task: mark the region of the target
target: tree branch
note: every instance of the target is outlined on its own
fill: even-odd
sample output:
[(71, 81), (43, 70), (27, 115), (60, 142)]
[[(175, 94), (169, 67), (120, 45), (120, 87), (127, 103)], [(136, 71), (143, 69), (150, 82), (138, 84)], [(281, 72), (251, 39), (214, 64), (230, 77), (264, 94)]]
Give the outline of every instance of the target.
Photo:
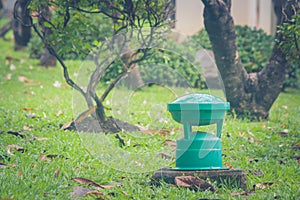
[(51, 54), (56, 57), (56, 58), (62, 66), (63, 70), (64, 77), (66, 81), (70, 86), (78, 91), (79, 91), (85, 98), (86, 94), (70, 77), (69, 74), (68, 69), (61, 57), (57, 54), (54, 48), (50, 45), (49, 44), (40, 32), (37, 27), (36, 24), (33, 24), (33, 28), (40, 38), (44, 43), (47, 49), (50, 53)]

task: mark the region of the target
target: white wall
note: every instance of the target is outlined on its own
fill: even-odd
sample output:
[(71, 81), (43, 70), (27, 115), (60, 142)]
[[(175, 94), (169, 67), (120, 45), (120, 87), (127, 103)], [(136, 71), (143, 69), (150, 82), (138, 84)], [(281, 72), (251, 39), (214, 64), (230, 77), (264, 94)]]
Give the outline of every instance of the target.
[[(236, 25), (247, 25), (254, 28), (254, 27), (263, 29), (266, 32), (270, 34), (275, 32), (275, 23), (276, 19), (273, 11), (272, 0), (232, 0), (232, 14), (234, 21)], [(176, 31), (182, 32), (183, 34), (190, 35), (194, 34), (202, 28), (204, 28), (203, 19), (203, 10), (204, 6), (201, 0), (176, 0), (176, 21), (175, 26)]]

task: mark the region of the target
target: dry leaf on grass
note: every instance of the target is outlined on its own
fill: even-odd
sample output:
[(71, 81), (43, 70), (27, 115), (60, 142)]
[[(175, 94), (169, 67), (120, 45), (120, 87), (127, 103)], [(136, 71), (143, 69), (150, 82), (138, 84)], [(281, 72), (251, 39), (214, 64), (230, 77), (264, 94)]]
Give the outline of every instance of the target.
[(91, 180), (85, 178), (75, 177), (76, 178), (72, 178), (72, 180), (81, 184), (86, 185), (91, 185), (95, 187), (97, 187), (103, 189), (104, 189), (104, 187), (97, 183)]
[(259, 183), (254, 185), (253, 187), (256, 189), (256, 188), (260, 189), (264, 189), (268, 187), (269, 186), (275, 185), (274, 184), (273, 182), (262, 182), (264, 183)]
[(24, 126), (23, 127), (23, 132), (27, 132), (31, 130), (30, 127), (31, 126), (26, 125)]
[(35, 109), (33, 108), (22, 108), (22, 110), (26, 111), (30, 111)]
[(90, 185), (95, 187), (99, 189), (109, 189), (113, 188), (117, 186), (121, 186), (121, 183), (117, 182), (114, 182), (110, 184), (102, 185), (99, 184), (91, 180), (85, 178), (81, 178), (77, 177), (76, 178), (72, 178), (72, 180), (84, 185)]
[(59, 88), (62, 86), (62, 83), (58, 81), (55, 81), (53, 84), (54, 87)]
[(6, 168), (8, 166), (4, 163), (0, 162), (0, 167), (2, 168)]
[(249, 172), (255, 175), (259, 176), (263, 176), (264, 175), (262, 171), (259, 169), (260, 170), (255, 170), (255, 171), (251, 169), (250, 168)]
[(90, 196), (94, 197), (98, 199), (102, 199), (106, 197), (102, 192), (96, 191), (90, 191), (86, 193), (86, 196)]
[(166, 140), (162, 143), (166, 146), (170, 146), (174, 148), (176, 148), (177, 144), (176, 146), (176, 141), (170, 140)]
[(33, 136), (32, 136), (27, 140), (31, 141), (35, 141), (34, 140), (40, 141), (49, 140), (49, 138), (45, 138)]
[(192, 176), (178, 176), (176, 177), (175, 178), (175, 182), (176, 186), (182, 187), (186, 187), (189, 188), (193, 190), (197, 190), (204, 191), (209, 189), (211, 191), (215, 191), (215, 190), (214, 186), (200, 178)]
[(54, 172), (54, 176), (55, 178), (59, 176), (60, 172), (60, 170), (58, 169)]
[(140, 132), (149, 134), (153, 134), (166, 135), (171, 135), (173, 134), (175, 130), (180, 130), (180, 128), (170, 128), (166, 129), (152, 130), (141, 130)]
[(20, 146), (13, 144), (12, 145), (8, 145), (8, 149), (7, 150), (8, 154), (13, 155), (15, 154), (12, 153), (13, 149), (17, 149), (15, 150), (19, 151), (23, 153), (24, 152), (24, 148)]
[(174, 160), (175, 158), (174, 157), (164, 153), (158, 153), (157, 156), (163, 158), (161, 159), (170, 160)]
[(31, 80), (24, 76), (18, 76), (18, 80), (21, 82), (30, 83), (28, 82), (33, 82), (33, 80)]
[(28, 113), (30, 114), (26, 114), (26, 117), (31, 118), (36, 118), (37, 117), (35, 113)]
[(61, 110), (60, 110), (54, 115), (57, 117), (63, 115), (63, 111)]
[(281, 132), (277, 132), (276, 134), (280, 136), (284, 137), (288, 136), (288, 132), (283, 131)]
[(231, 197), (233, 197), (241, 195), (246, 196), (253, 194), (255, 194), (255, 192), (251, 191), (243, 191), (241, 192), (235, 192), (231, 193)]
[(23, 138), (25, 136), (23, 135), (19, 132), (12, 131), (8, 131), (7, 134), (9, 134), (19, 137)]

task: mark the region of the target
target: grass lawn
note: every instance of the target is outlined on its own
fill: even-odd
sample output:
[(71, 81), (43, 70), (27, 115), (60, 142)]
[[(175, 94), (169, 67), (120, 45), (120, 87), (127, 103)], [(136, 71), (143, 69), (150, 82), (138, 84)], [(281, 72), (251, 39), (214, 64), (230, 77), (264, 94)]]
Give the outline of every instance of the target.
[[(0, 199), (57, 199), (78, 198), (75, 193), (87, 194), (82, 198), (93, 199), (100, 196), (105, 199), (234, 199), (300, 199), (299, 185), (300, 181), (300, 139), (299, 135), (300, 115), (300, 90), (290, 90), (280, 95), (272, 108), (269, 121), (255, 122), (237, 119), (227, 116), (225, 125), (223, 129), (223, 165), (230, 167), (244, 169), (247, 174), (247, 186), (250, 192), (246, 194), (234, 195), (242, 191), (238, 188), (230, 189), (225, 184), (214, 192), (197, 192), (184, 188), (179, 188), (164, 184), (159, 187), (150, 187), (149, 182), (153, 171), (165, 166), (174, 166), (174, 162), (156, 157), (157, 152), (173, 153), (172, 149), (169, 145), (165, 145), (166, 141), (170, 143), (183, 135), (180, 129), (171, 129), (180, 127), (167, 114), (163, 121), (153, 120), (151, 109), (153, 105), (161, 108), (164, 116), (166, 112), (166, 104), (175, 98), (164, 88), (155, 86), (136, 92), (132, 98), (134, 102), (129, 105), (133, 108), (128, 114), (128, 118), (134, 122), (144, 125), (151, 122), (157, 128), (167, 130), (161, 134), (138, 133), (126, 134), (121, 132), (117, 135), (121, 140), (112, 135), (78, 133), (73, 131), (60, 131), (60, 125), (74, 119), (73, 96), (73, 90), (64, 83), (61, 67), (43, 68), (38, 66), (38, 61), (29, 59), (28, 52), (13, 52), (13, 42), (0, 40), (0, 182)], [(73, 78), (80, 67), (80, 62), (70, 61), (70, 73)], [(105, 189), (97, 189), (93, 183), (85, 184), (83, 179), (73, 179), (78, 177), (85, 178), (105, 186)], [(8, 56), (14, 59), (7, 60)]]

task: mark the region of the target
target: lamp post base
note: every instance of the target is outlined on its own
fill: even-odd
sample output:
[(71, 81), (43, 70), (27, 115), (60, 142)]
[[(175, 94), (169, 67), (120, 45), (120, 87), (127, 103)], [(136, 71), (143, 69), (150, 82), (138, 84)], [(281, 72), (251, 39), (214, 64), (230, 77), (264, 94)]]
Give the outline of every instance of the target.
[(246, 174), (243, 170), (239, 169), (227, 170), (217, 170), (219, 169), (213, 170), (184, 170), (168, 168), (162, 168), (157, 171), (152, 175), (151, 180), (151, 184), (155, 185), (159, 185), (161, 181), (163, 181), (169, 184), (175, 184), (175, 177), (180, 176), (195, 176), (204, 180), (208, 179), (213, 182), (217, 182), (218, 185), (225, 184), (229, 187), (233, 188), (236, 187), (240, 188), (246, 191)]

